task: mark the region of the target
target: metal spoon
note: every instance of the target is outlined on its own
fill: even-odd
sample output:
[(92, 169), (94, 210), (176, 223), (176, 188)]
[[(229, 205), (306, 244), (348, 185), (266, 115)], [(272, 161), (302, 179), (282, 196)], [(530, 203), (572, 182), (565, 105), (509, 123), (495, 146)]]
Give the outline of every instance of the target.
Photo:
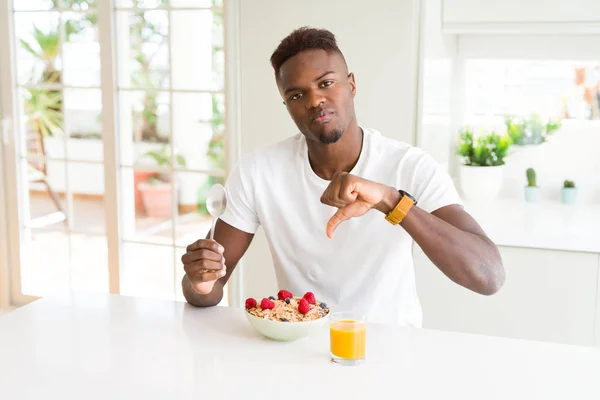
[(212, 186), (207, 195), (206, 203), (206, 207), (209, 213), (213, 218), (210, 239), (214, 241), (214, 232), (216, 224), (217, 219), (224, 214), (227, 206), (227, 197), (225, 189), (221, 184), (216, 184)]
[[(210, 235), (210, 239), (214, 241), (214, 233), (217, 221), (219, 217), (223, 215), (226, 209), (227, 205), (227, 197), (225, 189), (221, 184), (216, 184), (212, 186), (207, 195), (206, 203), (206, 207), (210, 215), (213, 217), (211, 230)], [(208, 273), (215, 272), (212, 270), (204, 270), (201, 272)]]

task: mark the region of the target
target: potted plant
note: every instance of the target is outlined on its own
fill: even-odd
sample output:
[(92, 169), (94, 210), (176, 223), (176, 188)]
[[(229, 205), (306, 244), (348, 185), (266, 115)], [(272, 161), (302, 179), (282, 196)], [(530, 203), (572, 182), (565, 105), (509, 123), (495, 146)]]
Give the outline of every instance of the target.
[(543, 120), (539, 114), (531, 114), (530, 119), (514, 116), (505, 116), (505, 122), (507, 133), (510, 137), (513, 144), (519, 146), (534, 145), (538, 145), (546, 142), (548, 137), (560, 129), (562, 125), (562, 122), (560, 118)]
[(575, 203), (577, 191), (577, 189), (574, 182), (570, 180), (565, 180), (563, 184), (563, 186), (561, 190), (561, 198), (563, 203), (566, 204), (571, 204)]
[(539, 188), (536, 182), (536, 174), (534, 168), (528, 168), (526, 171), (526, 176), (528, 184), (524, 187), (525, 194), (525, 198), (527, 202), (537, 202), (539, 199)]
[[(172, 193), (173, 189), (177, 190), (177, 186), (175, 182), (172, 183), (172, 178), (169, 172), (156, 172), (147, 180), (138, 184), (138, 190), (140, 191), (147, 217), (171, 217), (172, 213), (173, 197)], [(164, 167), (170, 165), (171, 153), (168, 147), (165, 144), (160, 150), (147, 152), (143, 156), (147, 156), (153, 158), (159, 167)], [(184, 157), (177, 154), (175, 158), (178, 165), (182, 166), (186, 166), (186, 162)]]
[(501, 136), (493, 132), (475, 137), (472, 131), (467, 128), (461, 133), (458, 145), (458, 154), (462, 159), (460, 170), (460, 184), (463, 194), (467, 199), (475, 201), (489, 201), (494, 199), (498, 194), (501, 188), (503, 180), (504, 160), (512, 143), (508, 135)]

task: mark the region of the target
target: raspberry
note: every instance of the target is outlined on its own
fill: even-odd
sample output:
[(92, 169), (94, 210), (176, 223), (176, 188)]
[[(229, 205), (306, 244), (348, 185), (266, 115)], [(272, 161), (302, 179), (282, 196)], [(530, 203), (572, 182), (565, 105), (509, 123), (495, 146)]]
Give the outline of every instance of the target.
[(261, 302), (260, 307), (263, 309), (273, 309), (275, 306), (274, 302), (271, 300), (267, 298), (263, 298)]
[(308, 302), (304, 299), (301, 299), (298, 306), (298, 311), (301, 313), (305, 314), (309, 312), (310, 311), (310, 307)]
[(251, 309), (256, 307), (257, 303), (257, 301), (253, 298), (247, 298), (245, 302), (246, 309)]
[(288, 298), (292, 298), (293, 297), (292, 293), (286, 290), (280, 290), (278, 293), (278, 299), (280, 300), (284, 300)]
[(314, 295), (312, 292), (308, 292), (304, 294), (303, 299), (305, 299), (308, 303), (313, 304), (317, 303)]

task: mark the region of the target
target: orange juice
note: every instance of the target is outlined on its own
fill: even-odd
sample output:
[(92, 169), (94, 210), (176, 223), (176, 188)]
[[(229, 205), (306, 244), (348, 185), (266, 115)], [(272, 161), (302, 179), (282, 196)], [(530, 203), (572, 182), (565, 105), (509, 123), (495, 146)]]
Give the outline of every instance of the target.
[(366, 327), (365, 322), (353, 320), (339, 320), (332, 323), (330, 327), (330, 350), (333, 356), (348, 360), (356, 360), (363, 359), (365, 355), (366, 339)]

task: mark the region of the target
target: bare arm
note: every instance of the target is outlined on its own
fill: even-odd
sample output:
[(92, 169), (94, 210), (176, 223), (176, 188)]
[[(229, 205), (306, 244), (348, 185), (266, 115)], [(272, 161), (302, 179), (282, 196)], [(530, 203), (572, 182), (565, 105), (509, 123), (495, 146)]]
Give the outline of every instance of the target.
[[(186, 253), (182, 258), (186, 273), (182, 281), (182, 288), (184, 296), (191, 305), (202, 307), (208, 307), (217, 305), (223, 297), (223, 288), (237, 264), (249, 247), (254, 235), (235, 228), (219, 219), (216, 223), (214, 241), (207, 239), (202, 239), (188, 246)], [(202, 272), (206, 270), (212, 270), (215, 272)]]
[[(449, 205), (429, 213), (414, 205), (400, 224), (423, 250), (430, 260), (446, 275), (455, 282), (478, 293), (489, 295), (497, 292), (504, 283), (505, 273), (500, 254), (494, 243), (489, 239), (475, 220), (458, 205)], [(321, 198), (321, 202), (339, 208), (327, 223), (326, 233), (330, 238), (339, 224), (348, 219), (362, 216), (373, 208), (387, 215), (399, 202), (401, 195), (395, 188), (345, 173), (345, 172), (336, 173)]]
[[(411, 209), (400, 224), (420, 247), (432, 262), (447, 276), (453, 281), (480, 294), (489, 295), (496, 293), (504, 283), (505, 273), (500, 254), (496, 246), (488, 237), (473, 217), (457, 205), (449, 205), (429, 213), (416, 206)], [(394, 189), (390, 194), (387, 206), (383, 206), (380, 210), (385, 213), (399, 201), (399, 194)]]

